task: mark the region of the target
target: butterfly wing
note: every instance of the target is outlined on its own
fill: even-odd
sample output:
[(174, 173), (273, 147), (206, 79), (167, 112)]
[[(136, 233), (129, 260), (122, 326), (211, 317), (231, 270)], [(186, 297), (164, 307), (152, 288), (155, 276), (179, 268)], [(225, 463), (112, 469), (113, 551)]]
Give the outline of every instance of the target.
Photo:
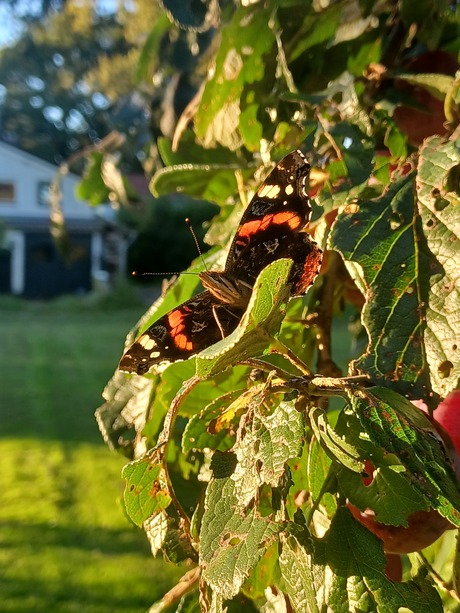
[[(269, 243), (288, 235), (298, 232), (307, 225), (311, 214), (311, 207), (307, 192), (307, 183), (310, 167), (302, 153), (298, 151), (293, 151), (280, 161), (259, 188), (244, 213), (229, 252), (225, 268), (226, 272), (233, 272), (238, 259), (247, 255), (254, 244)], [(270, 262), (254, 261), (255, 277)]]
[(270, 263), (281, 258), (292, 258), (294, 262), (289, 281), (292, 287), (292, 295), (302, 295), (315, 279), (320, 267), (322, 256), (321, 250), (308, 234), (301, 232), (308, 222), (311, 214), (311, 207), (307, 192), (307, 183), (310, 167), (302, 153), (295, 150), (282, 159), (259, 188), (244, 213), (229, 252), (225, 272), (231, 278), (252, 286), (259, 273)]
[(175, 308), (160, 318), (142, 334), (125, 353), (120, 360), (119, 369), (129, 373), (145, 374), (155, 364), (186, 359), (218, 341), (232, 332), (240, 321), (243, 311), (227, 306), (223, 306), (213, 297), (209, 291), (205, 291)]
[(317, 243), (307, 234), (303, 232), (294, 236), (290, 242), (281, 244), (278, 253), (278, 257), (285, 257), (293, 260), (293, 265), (288, 282), (291, 286), (291, 296), (301, 296), (305, 294), (308, 288), (312, 285), (318, 274), (322, 263), (323, 253)]

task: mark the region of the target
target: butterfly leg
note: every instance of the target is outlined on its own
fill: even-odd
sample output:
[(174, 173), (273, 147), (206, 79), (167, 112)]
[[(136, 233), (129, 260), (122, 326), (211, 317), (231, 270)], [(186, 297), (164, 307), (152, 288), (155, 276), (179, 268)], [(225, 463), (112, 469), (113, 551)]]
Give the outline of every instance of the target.
[[(241, 319), (242, 313), (238, 312), (233, 312), (232, 308), (229, 308), (224, 305), (214, 304), (212, 307), (213, 316), (216, 322), (220, 332), (222, 339), (229, 335), (236, 327)], [(221, 314), (219, 317), (219, 310)]]

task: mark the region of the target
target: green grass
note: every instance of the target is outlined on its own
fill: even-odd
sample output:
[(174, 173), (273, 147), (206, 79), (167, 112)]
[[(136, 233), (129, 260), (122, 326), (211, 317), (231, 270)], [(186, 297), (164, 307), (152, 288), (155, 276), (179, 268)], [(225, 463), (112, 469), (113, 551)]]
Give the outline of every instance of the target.
[(125, 334), (144, 308), (118, 310), (105, 308), (83, 301), (59, 301), (47, 304), (27, 304), (19, 301), (5, 300), (0, 302), (0, 609), (4, 613), (78, 613), (143, 612), (173, 584), (178, 571), (151, 557), (145, 535), (126, 520), (121, 503), (123, 487), (120, 471), (126, 460), (104, 447), (94, 417), (94, 410), (101, 402), (100, 392), (116, 367)]

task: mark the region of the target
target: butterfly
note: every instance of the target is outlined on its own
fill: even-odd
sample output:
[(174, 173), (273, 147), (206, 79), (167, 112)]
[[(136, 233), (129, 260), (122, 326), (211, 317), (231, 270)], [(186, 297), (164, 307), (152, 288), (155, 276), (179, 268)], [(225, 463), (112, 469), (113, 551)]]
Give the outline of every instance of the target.
[(311, 216), (311, 205), (306, 191), (310, 167), (300, 150), (295, 150), (282, 159), (259, 187), (244, 213), (230, 247), (224, 271), (205, 271), (198, 274), (204, 290), (158, 319), (133, 343), (120, 360), (119, 369), (129, 373), (146, 374), (154, 364), (185, 359), (214, 344), (234, 331), (246, 310), (256, 278), (267, 265), (281, 258), (289, 258), (294, 261), (288, 281), (291, 296), (302, 296), (317, 276), (322, 260), (322, 251), (312, 238), (304, 230)]

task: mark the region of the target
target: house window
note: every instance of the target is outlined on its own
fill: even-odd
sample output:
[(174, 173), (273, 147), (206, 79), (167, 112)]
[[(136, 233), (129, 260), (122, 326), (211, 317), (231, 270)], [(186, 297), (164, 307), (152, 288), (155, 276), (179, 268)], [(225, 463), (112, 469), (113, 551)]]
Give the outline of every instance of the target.
[(4, 181), (0, 181), (0, 202), (14, 202), (16, 198), (15, 188), (15, 184), (12, 182)]
[(50, 202), (50, 196), (49, 192), (50, 188), (50, 182), (44, 181), (39, 181), (37, 188), (37, 200), (39, 205), (44, 207), (48, 207)]

